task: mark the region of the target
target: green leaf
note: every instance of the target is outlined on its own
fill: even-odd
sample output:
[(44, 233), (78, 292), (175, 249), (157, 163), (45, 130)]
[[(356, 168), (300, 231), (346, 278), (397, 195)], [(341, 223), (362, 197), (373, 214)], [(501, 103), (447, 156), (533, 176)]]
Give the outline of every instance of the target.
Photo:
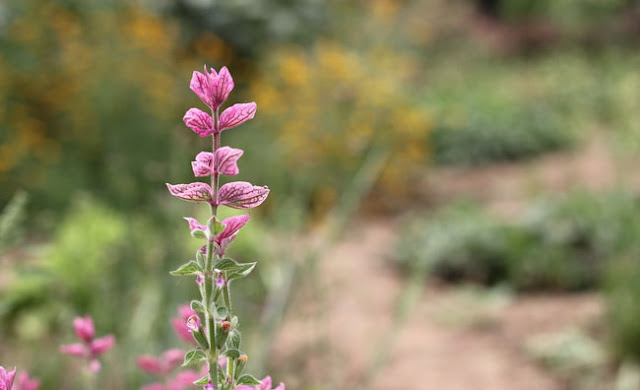
[(226, 344), (229, 349), (236, 349), (236, 350), (240, 348), (241, 340), (241, 336), (240, 332), (236, 330), (232, 330), (229, 334), (228, 338), (227, 339)]
[(176, 276), (189, 275), (193, 275), (199, 273), (203, 273), (203, 270), (198, 263), (192, 260), (191, 261), (185, 264), (184, 264), (177, 269), (173, 271), (170, 272), (170, 274)]
[(197, 362), (206, 358), (204, 351), (198, 348), (187, 352), (185, 355), (184, 360), (182, 366), (187, 366)]
[(196, 300), (192, 300), (190, 304), (191, 309), (194, 311), (200, 312), (201, 313), (205, 313), (206, 311), (205, 307), (204, 306), (201, 301)]
[(251, 375), (247, 374), (244, 374), (238, 378), (237, 383), (239, 385), (257, 385), (261, 384), (261, 382)]
[(206, 385), (209, 383), (210, 377), (211, 376), (207, 375), (193, 382), (194, 385)]
[(228, 314), (227, 308), (222, 306), (221, 306), (217, 308), (217, 318), (222, 319), (223, 319), (227, 318)]
[(228, 258), (224, 258), (215, 263), (213, 268), (218, 270), (221, 271), (235, 271), (238, 267), (238, 263), (237, 263), (233, 260)]
[(238, 269), (231, 272), (227, 274), (227, 280), (231, 280), (245, 277), (250, 274), (255, 267), (257, 263), (258, 262), (254, 262), (252, 263), (242, 263), (238, 264)]
[(191, 231), (191, 236), (195, 238), (202, 239), (206, 239), (207, 237), (205, 231), (204, 231), (200, 229), (195, 229)]
[(232, 359), (237, 359), (239, 356), (240, 358), (241, 353), (239, 350), (235, 349), (229, 349), (224, 352), (224, 355)]

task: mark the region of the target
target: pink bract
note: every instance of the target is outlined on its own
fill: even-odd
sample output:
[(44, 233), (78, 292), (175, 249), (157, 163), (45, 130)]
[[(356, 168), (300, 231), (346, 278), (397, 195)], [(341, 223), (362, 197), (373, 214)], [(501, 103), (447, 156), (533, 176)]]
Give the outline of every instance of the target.
[(239, 170), (237, 164), (238, 159), (243, 155), (244, 151), (240, 149), (237, 149), (225, 146), (220, 148), (216, 150), (215, 157), (214, 172), (230, 176), (239, 174)]
[(225, 227), (221, 233), (215, 237), (215, 242), (219, 245), (220, 249), (220, 255), (224, 255), (224, 253), (229, 244), (234, 240), (238, 233), (241, 228), (247, 223), (250, 218), (250, 214), (246, 214), (228, 218), (222, 221), (222, 223)]
[(255, 114), (257, 108), (256, 103), (252, 102), (248, 103), (241, 103), (235, 104), (231, 106), (224, 110), (220, 116), (219, 121), (219, 131), (221, 131), (235, 127), (253, 118)]
[(225, 205), (232, 208), (239, 209), (247, 209), (256, 207), (263, 203), (266, 199), (270, 190), (265, 186), (255, 186), (248, 182), (240, 181), (225, 184), (220, 189), (218, 195), (218, 205)]
[(183, 118), (184, 124), (201, 137), (207, 136), (213, 133), (214, 129), (212, 117), (208, 114), (196, 108), (190, 108), (185, 114)]
[(211, 188), (208, 184), (200, 182), (193, 182), (195, 183), (173, 185), (166, 183), (167, 188), (172, 195), (183, 200), (189, 201), (200, 202), (210, 202), (212, 199), (212, 192)]
[(97, 356), (102, 354), (106, 352), (112, 348), (115, 343), (115, 337), (112, 335), (107, 335), (107, 336), (93, 340), (90, 345), (90, 349), (92, 356)]
[(215, 155), (210, 152), (201, 152), (196, 155), (195, 161), (191, 161), (193, 172), (196, 177), (200, 177), (209, 176), (213, 174), (214, 170), (214, 165)]
[(226, 100), (229, 94), (234, 89), (234, 82), (227, 68), (223, 66), (218, 74), (212, 67), (208, 72), (205, 65), (204, 72), (203, 74), (194, 70), (190, 84), (190, 89), (198, 95), (203, 102), (212, 109), (215, 110), (219, 108), (222, 103)]
[(192, 232), (195, 230), (199, 230), (206, 231), (208, 226), (202, 225), (195, 219), (190, 217), (184, 217), (184, 219), (188, 222), (190, 231)]

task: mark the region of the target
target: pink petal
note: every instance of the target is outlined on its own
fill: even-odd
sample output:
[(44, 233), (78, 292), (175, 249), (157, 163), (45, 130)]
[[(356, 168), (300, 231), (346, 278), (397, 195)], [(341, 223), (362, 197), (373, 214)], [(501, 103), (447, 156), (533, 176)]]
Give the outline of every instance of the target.
[(220, 116), (219, 129), (221, 131), (235, 127), (253, 118), (255, 114), (257, 108), (256, 103), (252, 102), (250, 103), (241, 103), (235, 104), (231, 106), (224, 110)]
[(144, 355), (138, 357), (136, 362), (139, 368), (144, 371), (151, 374), (159, 375), (163, 375), (166, 373), (165, 368), (158, 358), (150, 355)]
[(261, 385), (257, 385), (256, 388), (258, 390), (271, 390), (272, 382), (272, 380), (270, 376), (267, 376), (261, 380)]
[(95, 334), (95, 330), (92, 318), (89, 315), (84, 317), (79, 317), (75, 318), (73, 323), (76, 334), (78, 338), (88, 343), (94, 338)]
[(185, 325), (189, 330), (197, 332), (200, 328), (201, 322), (200, 324), (200, 319), (198, 315), (191, 315), (187, 320), (185, 324)]
[(281, 381), (279, 385), (279, 386), (272, 390), (285, 390), (285, 386)]
[(87, 347), (83, 344), (76, 343), (76, 344), (61, 345), (59, 349), (61, 353), (74, 356), (83, 357), (87, 356), (88, 352)]
[(16, 371), (16, 368), (13, 369), (13, 371), (9, 371), (7, 372), (4, 367), (0, 366), (0, 386), (6, 387), (6, 390), (11, 390), (13, 384)]
[(238, 209), (246, 209), (258, 206), (266, 199), (270, 191), (267, 187), (259, 186), (255, 186), (248, 182), (238, 181), (225, 184), (220, 189), (218, 195), (218, 204)]
[(196, 160), (191, 162), (193, 170), (195, 176), (198, 177), (209, 176), (213, 174), (214, 170), (214, 163), (215, 157), (213, 153), (209, 152), (201, 152), (196, 156)]
[(237, 175), (239, 171), (237, 164), (237, 160), (243, 155), (244, 151), (240, 149), (237, 149), (225, 146), (218, 149), (215, 153), (215, 170), (217, 173), (231, 176), (232, 175)]
[(38, 390), (40, 383), (40, 381), (35, 379), (29, 379), (29, 377), (27, 372), (23, 371), (20, 375), (18, 380), (19, 388), (21, 390)]
[(245, 385), (238, 385), (240, 386), (236, 386), (234, 390), (255, 390), (255, 388)]
[(195, 219), (190, 217), (184, 217), (184, 219), (188, 222), (190, 231), (199, 230), (206, 231), (208, 226), (202, 225)]
[(101, 367), (101, 363), (96, 359), (94, 359), (90, 361), (89, 366), (89, 372), (95, 375), (96, 374), (100, 371)]
[(93, 340), (90, 345), (91, 352), (93, 356), (96, 356), (104, 353), (113, 347), (115, 343), (115, 337), (112, 335), (107, 335), (107, 336)]
[(183, 118), (184, 124), (201, 137), (204, 137), (213, 133), (214, 131), (213, 125), (213, 121), (210, 115), (196, 108), (192, 108), (188, 110)]
[(167, 187), (172, 195), (184, 200), (188, 201), (203, 202), (207, 202), (211, 201), (212, 197), (212, 192), (211, 188), (208, 184), (200, 182), (193, 182), (195, 183), (173, 185), (166, 183)]

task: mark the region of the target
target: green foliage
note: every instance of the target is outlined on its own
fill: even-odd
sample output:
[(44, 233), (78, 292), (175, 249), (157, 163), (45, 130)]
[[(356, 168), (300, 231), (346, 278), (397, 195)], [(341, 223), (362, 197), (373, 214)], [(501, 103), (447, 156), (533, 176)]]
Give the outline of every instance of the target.
[(620, 253), (624, 253), (637, 246), (635, 238), (640, 234), (640, 205), (631, 197), (621, 194), (609, 194), (604, 196), (573, 194), (564, 199), (556, 199), (543, 201), (531, 207), (521, 219), (507, 221), (489, 215), (476, 206), (454, 206), (432, 215), (415, 220), (403, 230), (398, 248), (398, 261), (410, 269), (418, 264), (426, 264), (431, 275), (451, 281), (469, 280), (485, 284), (505, 282), (520, 290), (580, 290), (594, 288), (599, 285), (609, 262)]
[(9, 202), (0, 213), (0, 254), (18, 240), (23, 233), (21, 224), (25, 218), (24, 210), (27, 202), (27, 193), (20, 191), (15, 193)]
[(435, 162), (446, 165), (476, 165), (482, 163), (516, 160), (567, 147), (571, 142), (570, 134), (560, 128), (560, 124), (557, 118), (549, 108), (523, 108), (516, 106), (509, 106), (491, 110), (491, 107), (477, 107), (471, 114), (464, 123), (460, 123), (457, 127), (452, 127), (446, 124), (436, 128), (431, 134), (432, 151)]
[(638, 304), (640, 300), (640, 251), (636, 251), (627, 255), (617, 258), (608, 271), (605, 286), (607, 309), (607, 322), (610, 334), (610, 340), (617, 357), (622, 358), (640, 359), (640, 308)]

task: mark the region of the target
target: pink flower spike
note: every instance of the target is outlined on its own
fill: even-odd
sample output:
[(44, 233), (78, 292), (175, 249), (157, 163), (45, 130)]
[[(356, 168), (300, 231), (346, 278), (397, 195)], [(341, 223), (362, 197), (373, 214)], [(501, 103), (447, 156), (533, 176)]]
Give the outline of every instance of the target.
[(89, 315), (84, 317), (78, 317), (74, 319), (73, 324), (77, 337), (81, 340), (88, 343), (95, 337), (95, 330), (93, 320)]
[(81, 357), (85, 357), (88, 355), (88, 351), (87, 347), (83, 344), (76, 343), (76, 344), (61, 345), (59, 349), (61, 353), (73, 356)]
[(19, 390), (38, 390), (40, 385), (40, 381), (35, 379), (29, 379), (29, 377), (27, 372), (23, 371), (20, 375), (18, 379)]
[(165, 375), (166, 373), (165, 369), (158, 358), (150, 355), (144, 355), (138, 357), (136, 362), (139, 368), (144, 371), (151, 374), (158, 375)]
[(183, 200), (189, 201), (202, 202), (210, 202), (212, 199), (212, 192), (211, 188), (208, 184), (200, 182), (193, 182), (195, 183), (173, 185), (166, 183), (168, 189), (170, 193), (174, 196)]
[(234, 87), (234, 82), (226, 66), (222, 68), (218, 74), (212, 67), (208, 72), (205, 65), (204, 74), (203, 74), (194, 70), (190, 84), (190, 89), (197, 94), (206, 105), (215, 110), (226, 100), (229, 94)]
[(267, 197), (269, 193), (268, 187), (259, 186), (255, 186), (248, 182), (238, 181), (225, 184), (220, 189), (218, 195), (218, 205), (225, 205), (232, 208), (239, 209), (247, 209), (259, 206)]
[(214, 167), (216, 173), (232, 176), (233, 175), (237, 175), (239, 171), (237, 164), (237, 160), (243, 155), (244, 151), (240, 149), (236, 149), (229, 147), (225, 146), (218, 149), (215, 154), (215, 162)]
[(221, 131), (235, 127), (253, 118), (255, 114), (257, 108), (256, 103), (253, 102), (249, 103), (241, 103), (235, 104), (229, 107), (222, 112), (220, 116), (219, 127), (220, 131)]
[(4, 367), (0, 366), (0, 390), (11, 390), (13, 384), (16, 371), (15, 367), (12, 371), (6, 371)]
[(213, 174), (214, 170), (214, 163), (215, 157), (213, 153), (209, 152), (200, 152), (196, 157), (195, 161), (192, 161), (192, 168), (195, 176), (200, 177), (209, 176)]
[(196, 108), (190, 108), (185, 114), (183, 118), (184, 124), (201, 137), (208, 136), (214, 132), (213, 122), (212, 117), (208, 114)]

